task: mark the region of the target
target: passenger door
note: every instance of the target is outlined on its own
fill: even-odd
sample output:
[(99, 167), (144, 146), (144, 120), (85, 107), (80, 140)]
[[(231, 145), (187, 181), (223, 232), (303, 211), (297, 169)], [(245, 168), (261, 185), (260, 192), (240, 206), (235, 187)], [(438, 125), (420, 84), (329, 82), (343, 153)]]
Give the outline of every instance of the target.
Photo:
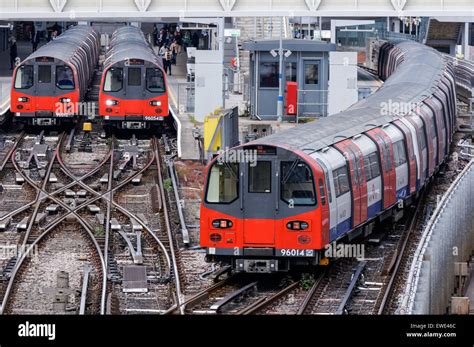
[(278, 180), (275, 174), (278, 170), (276, 159), (260, 159), (256, 162), (243, 164), (246, 169), (243, 173), (243, 186), (247, 190), (243, 192), (244, 236), (244, 243), (249, 244), (270, 245), (274, 244), (275, 239), (276, 215), (276, 203), (279, 203), (275, 198), (278, 193)]

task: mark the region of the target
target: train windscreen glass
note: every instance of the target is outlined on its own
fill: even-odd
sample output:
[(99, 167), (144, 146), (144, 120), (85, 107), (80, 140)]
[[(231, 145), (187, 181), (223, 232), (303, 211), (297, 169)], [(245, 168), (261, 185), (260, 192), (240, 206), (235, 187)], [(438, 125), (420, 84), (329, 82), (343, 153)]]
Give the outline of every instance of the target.
[(146, 71), (146, 87), (148, 91), (156, 93), (162, 93), (166, 91), (163, 73), (160, 69), (154, 68), (148, 68)]
[(306, 163), (297, 160), (290, 162), (291, 161), (281, 163), (281, 199), (285, 202), (292, 205), (316, 205), (316, 197), (313, 176), (311, 169)]
[(31, 65), (23, 65), (18, 68), (17, 71), (15, 79), (14, 88), (17, 89), (27, 89), (33, 86), (33, 66)]
[(225, 163), (215, 162), (210, 170), (206, 196), (206, 202), (211, 203), (230, 203), (238, 198), (238, 188), (239, 184), (238, 173), (238, 164), (234, 163)]
[(73, 72), (69, 66), (57, 66), (56, 69), (56, 86), (60, 89), (67, 90), (71, 90), (75, 88)]
[(122, 89), (123, 85), (123, 69), (121, 68), (111, 68), (107, 71), (106, 75), (103, 88), (104, 92), (116, 92)]

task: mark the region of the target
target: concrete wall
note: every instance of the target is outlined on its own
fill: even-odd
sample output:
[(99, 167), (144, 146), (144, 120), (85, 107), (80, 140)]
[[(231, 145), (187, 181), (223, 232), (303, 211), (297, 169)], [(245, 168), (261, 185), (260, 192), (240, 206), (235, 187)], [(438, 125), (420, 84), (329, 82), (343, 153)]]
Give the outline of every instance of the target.
[(474, 247), (474, 160), (469, 164), (443, 197), (425, 229), (419, 246), (415, 254), (402, 303), (402, 309), (400, 313), (415, 314), (445, 314), (450, 304), (450, 299), (454, 291), (454, 263), (468, 261)]
[(217, 108), (222, 107), (223, 97), (223, 75), (222, 52), (218, 51), (197, 50), (195, 54), (195, 117), (196, 121), (203, 122), (206, 115), (212, 112)]

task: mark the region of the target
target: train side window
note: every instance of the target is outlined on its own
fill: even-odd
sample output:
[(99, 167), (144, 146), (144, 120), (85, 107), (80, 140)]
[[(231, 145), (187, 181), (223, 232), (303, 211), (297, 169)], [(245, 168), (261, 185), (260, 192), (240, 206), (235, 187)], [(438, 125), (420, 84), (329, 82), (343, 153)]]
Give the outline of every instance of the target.
[(249, 177), (249, 193), (271, 193), (271, 176), (272, 172), (271, 167), (271, 161), (258, 161), (253, 167), (250, 163), (248, 167)]
[(104, 89), (103, 87), (104, 92), (115, 92), (120, 91), (123, 87), (123, 69), (121, 68), (111, 68), (107, 70), (107, 71), (104, 83)]
[(288, 204), (293, 203), (294, 205), (305, 206), (309, 206), (316, 205), (316, 194), (313, 176), (311, 168), (305, 163), (297, 160), (292, 162), (281, 162), (281, 199)]
[(316, 159), (317, 161), (323, 169), (327, 192), (328, 192), (329, 203), (332, 203), (332, 194), (330, 182), (329, 178), (329, 174), (327, 166), (321, 160), (317, 159)]
[(15, 89), (27, 89), (33, 86), (33, 66), (31, 65), (23, 65), (18, 68), (16, 74), (14, 86)]
[(47, 83), (51, 83), (51, 66), (49, 65), (38, 65), (38, 83), (46, 84)]
[(368, 155), (364, 157), (364, 166), (366, 178), (366, 181), (369, 181), (379, 176), (380, 176), (380, 168), (379, 163), (378, 156), (376, 152), (373, 152)]
[(164, 80), (164, 78), (162, 70), (155, 68), (147, 68), (146, 71), (146, 87), (148, 91), (158, 93), (162, 93), (166, 91)]
[(324, 188), (323, 180), (321, 179), (318, 180), (318, 181), (320, 197), (322, 205), (326, 205), (326, 198)]
[(128, 68), (128, 85), (131, 86), (141, 86), (141, 68)]
[(333, 171), (333, 177), (336, 193), (336, 197), (338, 197), (348, 192), (350, 188), (349, 183), (348, 175), (347, 166), (345, 165)]
[(60, 89), (67, 90), (71, 90), (75, 88), (73, 72), (69, 66), (57, 66), (56, 69), (56, 86)]
[(393, 146), (394, 153), (394, 157), (395, 167), (401, 166), (407, 162), (404, 144), (402, 140), (395, 142)]
[(230, 203), (238, 198), (238, 188), (239, 184), (238, 173), (238, 164), (234, 163), (225, 163), (215, 162), (210, 170), (206, 194), (206, 202), (211, 203)]

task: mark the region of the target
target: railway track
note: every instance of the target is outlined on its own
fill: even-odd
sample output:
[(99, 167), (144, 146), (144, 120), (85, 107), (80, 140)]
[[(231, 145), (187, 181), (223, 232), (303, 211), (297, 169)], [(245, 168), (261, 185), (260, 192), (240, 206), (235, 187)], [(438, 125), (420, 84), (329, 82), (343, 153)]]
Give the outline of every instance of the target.
[[(146, 245), (151, 245), (144, 253), (146, 261), (144, 266), (153, 268), (153, 259), (156, 253), (162, 257), (162, 269), (166, 268), (165, 279), (171, 283), (168, 292), (159, 294), (173, 299), (169, 301), (178, 308), (182, 297), (179, 271), (175, 253), (176, 249), (168, 216), (166, 203), (162, 203), (162, 210), (159, 218), (163, 220), (162, 227), (155, 230), (149, 228), (136, 212), (130, 211), (128, 206), (122, 207), (114, 198), (115, 194), (143, 176), (147, 170), (156, 175), (157, 187), (161, 192), (160, 196), (164, 196), (164, 190), (158, 141), (155, 137), (150, 141), (150, 159), (137, 170), (124, 170), (123, 159), (130, 153), (114, 148), (115, 138), (111, 141), (110, 150), (104, 153), (104, 158), (87, 173), (79, 165), (79, 170), (69, 167), (63, 158), (62, 153), (66, 146), (71, 151), (71, 142), (66, 143), (66, 133), (59, 136), (57, 144), (48, 162), (37, 164), (44, 172), (34, 176), (29, 169), (23, 168), (23, 162), (18, 162), (21, 156), (16, 154), (16, 149), (12, 148), (7, 155), (11, 160), (17, 176), (35, 191), (35, 198), (31, 202), (8, 213), (7, 218), (17, 217), (29, 213), (26, 231), (22, 234), (18, 242), (25, 250), (18, 259), (12, 257), (10, 266), (11, 272), (7, 278), (8, 284), (3, 283), (3, 297), (1, 313), (8, 312), (12, 306), (11, 302), (15, 297), (14, 293), (29, 262), (28, 258), (37, 247), (44, 249), (48, 239), (57, 233), (58, 228), (74, 223), (80, 231), (89, 241), (99, 282), (100, 292), (100, 308), (97, 313), (105, 314), (112, 309), (110, 304), (112, 291), (110, 267), (112, 244), (110, 240), (116, 239), (118, 234), (111, 230), (111, 221), (115, 216), (120, 220), (128, 219), (141, 226), (144, 235), (143, 240)], [(105, 206), (106, 214), (101, 227), (90, 212), (98, 206)], [(104, 176), (104, 172), (107, 176), (107, 184), (100, 187), (100, 181)], [(80, 312), (85, 313), (85, 298), (82, 299)], [(42, 132), (35, 144), (41, 144), (44, 135)], [(10, 160), (6, 157), (3, 166)], [(124, 174), (116, 174), (117, 170)], [(75, 135), (71, 132), (70, 139)], [(103, 232), (99, 232), (103, 226)]]
[[(344, 258), (338, 259), (331, 264), (326, 271), (321, 271), (314, 284), (299, 308), (298, 314), (329, 314), (333, 315), (350, 314), (381, 314), (385, 312), (385, 308), (391, 297), (393, 286), (399, 276), (400, 264), (404, 261), (408, 241), (417, 224), (419, 213), (423, 208), (425, 200), (425, 193), (413, 204), (407, 216), (389, 227), (381, 234), (368, 239), (364, 242), (365, 250), (365, 255), (362, 259)], [(376, 239), (375, 245), (371, 244)]]

